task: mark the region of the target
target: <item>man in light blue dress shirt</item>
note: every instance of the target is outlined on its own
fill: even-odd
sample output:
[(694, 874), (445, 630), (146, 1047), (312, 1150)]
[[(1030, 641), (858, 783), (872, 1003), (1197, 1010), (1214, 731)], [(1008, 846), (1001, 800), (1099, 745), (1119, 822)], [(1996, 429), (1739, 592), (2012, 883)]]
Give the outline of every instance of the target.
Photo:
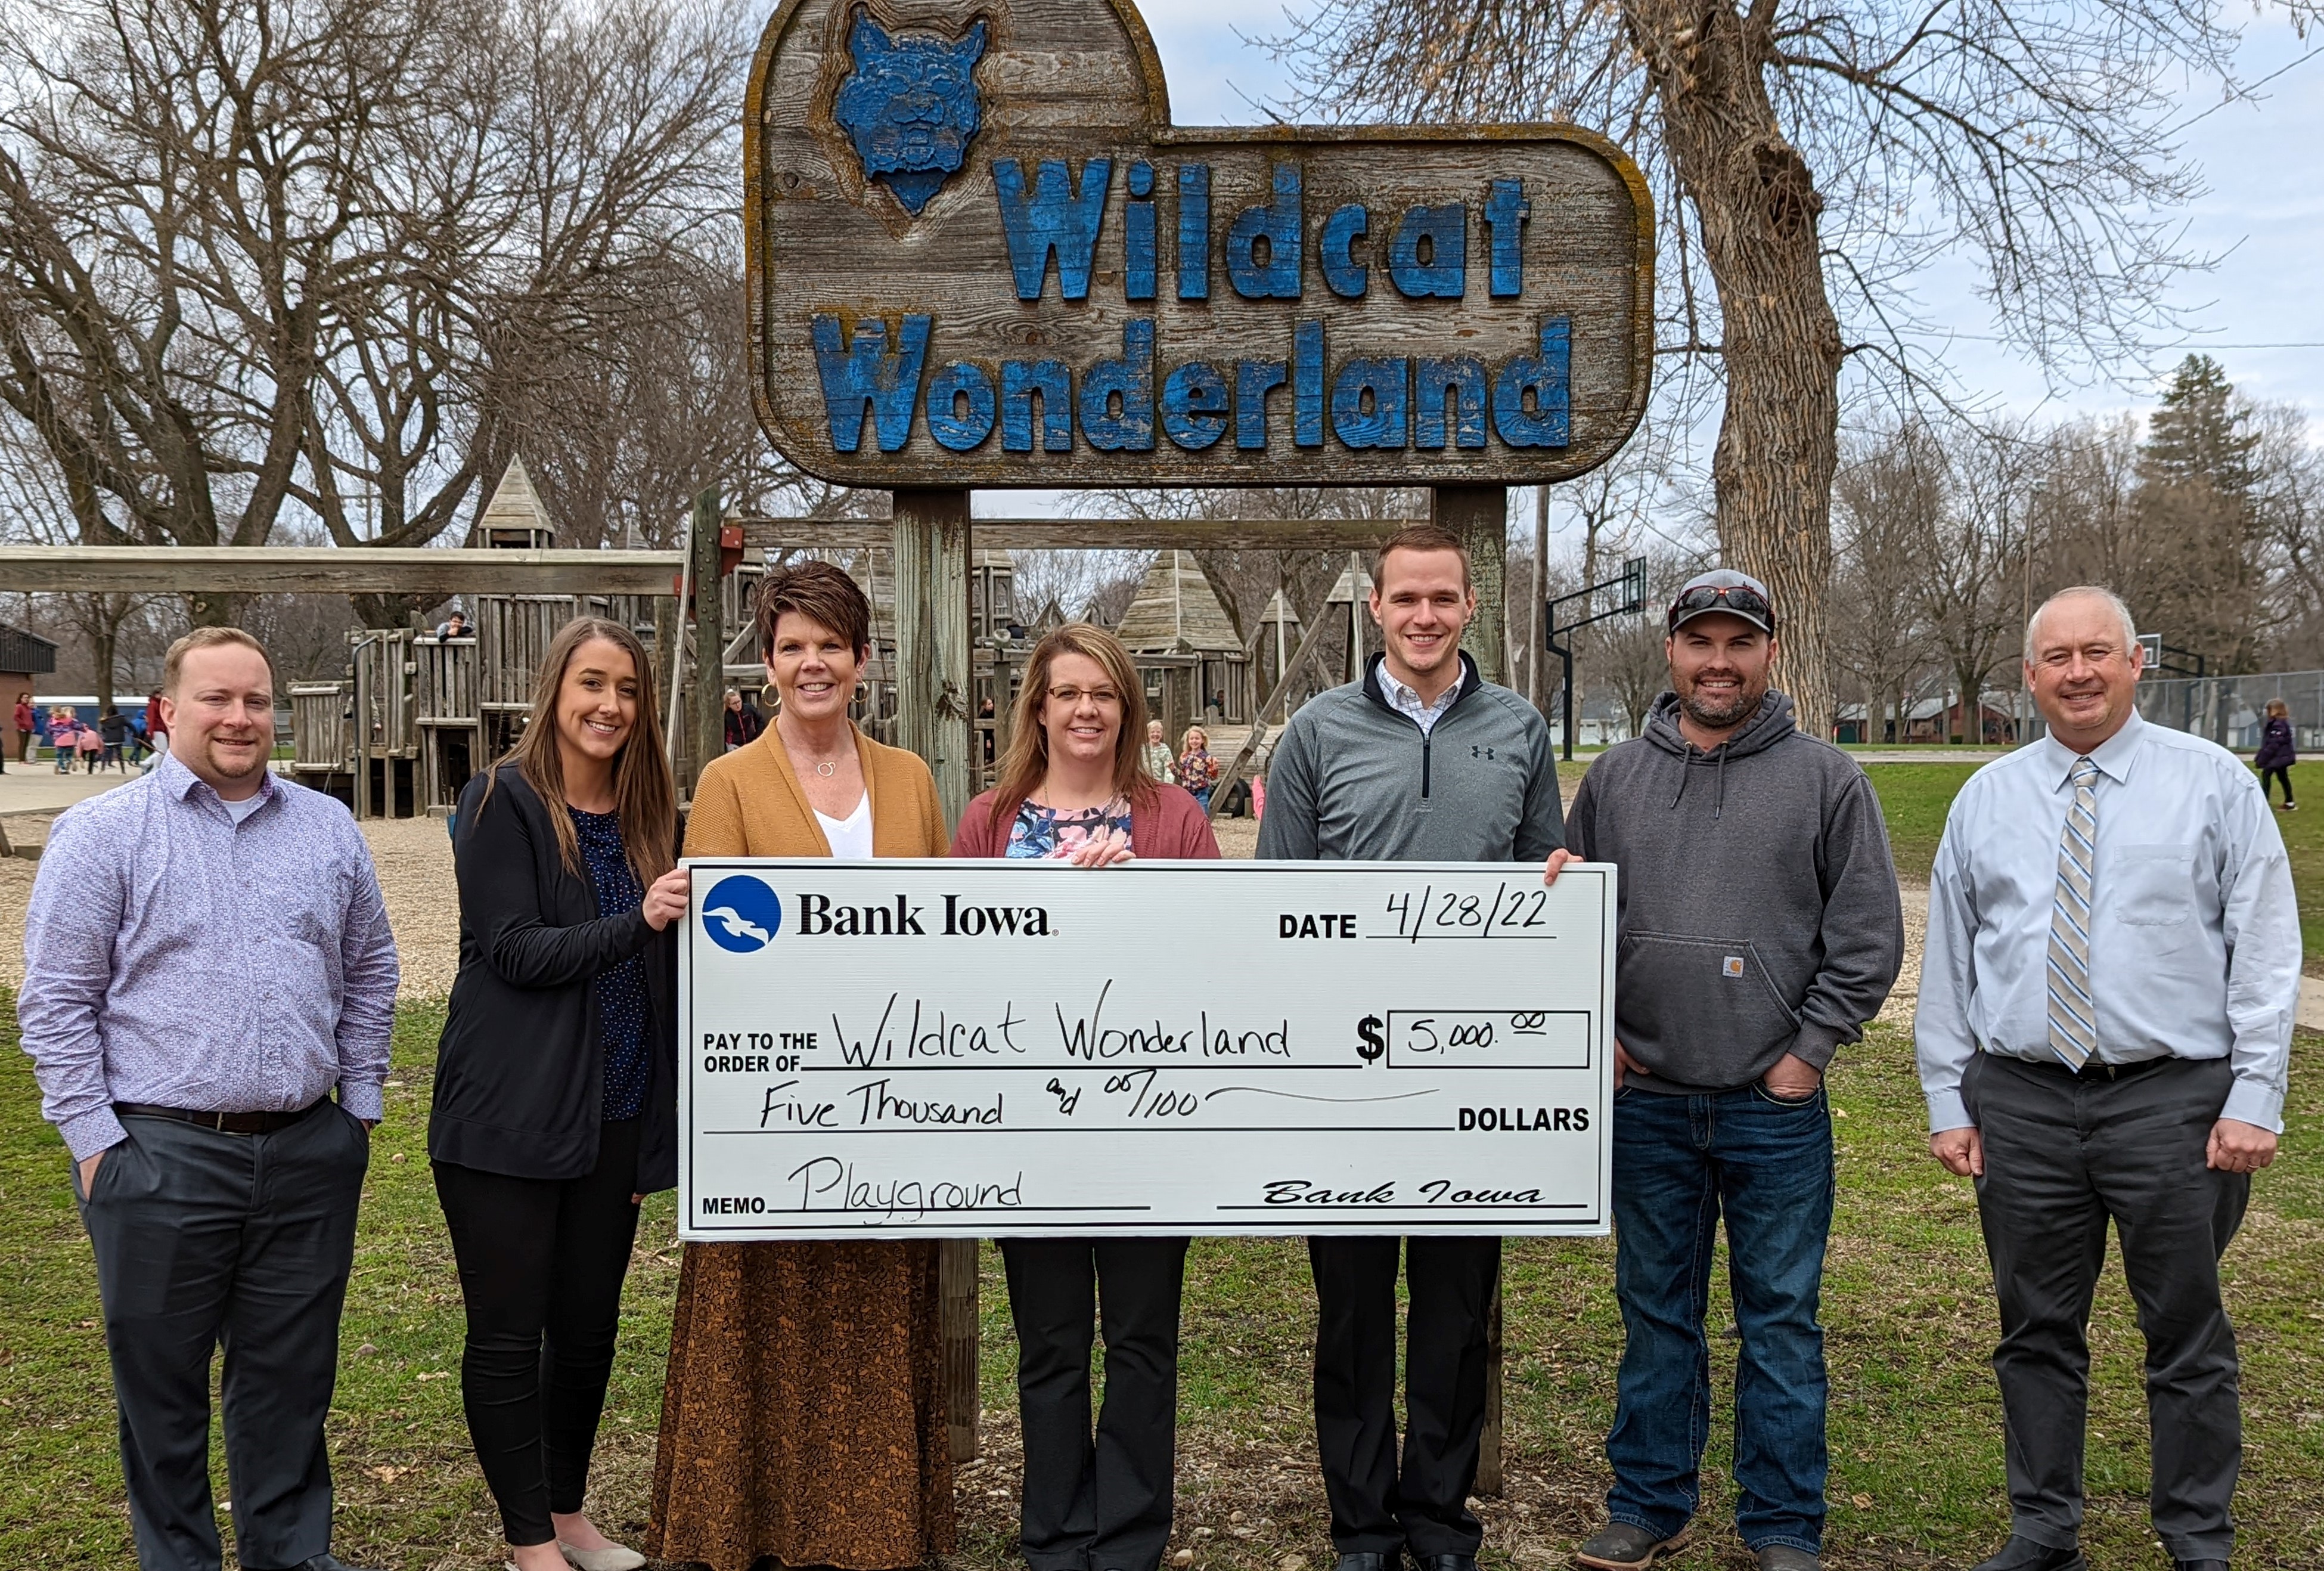
[(2290, 868), (2276, 823), (2249, 768), (2211, 742), (2144, 722), (2134, 704), (2142, 656), (2128, 609), (2107, 590), (2080, 587), (2045, 602), (2026, 630), (2025, 675), (2050, 735), (1977, 772), (1954, 801), (1935, 863), (1915, 1033), (1935, 1157), (1953, 1172), (1975, 1178), (2003, 1334), (1994, 1360), (2004, 1403), (2013, 1536), (1978, 1571), (2079, 1571), (2089, 1307), (2112, 1222), (2146, 1341), (2155, 1535), (2182, 1571), (2225, 1571), (2234, 1540), (2230, 1508), (2241, 1449), (2236, 1341), (2221, 1303), (2217, 1264), (2241, 1222), (2253, 1173), (2273, 1160), (2301, 965), (2300, 931)]
[(212, 1354), (222, 1345), (224, 1429), (239, 1564), (249, 1571), (348, 1571), (330, 1553), (333, 1496), (324, 1436), (371, 1126), (380, 1119), (399, 964), (365, 844), (344, 806), (268, 772), (274, 732), (271, 663), (256, 642), (235, 629), (199, 629), (168, 652), (162, 705), (171, 749), (151, 773), (68, 809), (53, 826), (27, 912), (21, 1033), (53, 1123), (74, 1160), (77, 1198), (95, 1251), (136, 1553), (143, 1571), (217, 1571), (223, 1561), (208, 1468)]

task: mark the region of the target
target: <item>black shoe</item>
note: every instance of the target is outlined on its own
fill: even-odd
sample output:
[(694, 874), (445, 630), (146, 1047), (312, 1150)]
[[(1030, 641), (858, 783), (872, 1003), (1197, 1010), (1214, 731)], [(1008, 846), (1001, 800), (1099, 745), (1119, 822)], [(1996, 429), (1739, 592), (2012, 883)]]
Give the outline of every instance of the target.
[(1683, 1548), (1689, 1539), (1692, 1528), (1683, 1527), (1668, 1539), (1659, 1539), (1649, 1529), (1624, 1522), (1610, 1522), (1575, 1550), (1574, 1563), (1599, 1571), (1642, 1571), (1658, 1559)]
[(2203, 1558), (2200, 1559), (2178, 1559), (2174, 1562), (2177, 1571), (2228, 1571), (2228, 1561), (2224, 1558)]
[(1477, 1571), (1477, 1563), (1473, 1555), (1446, 1553), (1431, 1556), (1413, 1556), (1413, 1563), (1419, 1571)]
[(1400, 1551), (1384, 1552), (1344, 1552), (1338, 1556), (1335, 1571), (1405, 1571)]
[(1975, 1567), (1973, 1571), (2089, 1571), (2088, 1563), (2078, 1548), (2058, 1548), (2040, 1544), (2027, 1538), (2013, 1535), (2001, 1550)]
[(1759, 1571), (1821, 1571), (1820, 1557), (1815, 1553), (1787, 1545), (1768, 1545), (1755, 1551)]
[(292, 1569), (292, 1571), (362, 1571), (362, 1568), (350, 1566), (327, 1552), (309, 1558)]

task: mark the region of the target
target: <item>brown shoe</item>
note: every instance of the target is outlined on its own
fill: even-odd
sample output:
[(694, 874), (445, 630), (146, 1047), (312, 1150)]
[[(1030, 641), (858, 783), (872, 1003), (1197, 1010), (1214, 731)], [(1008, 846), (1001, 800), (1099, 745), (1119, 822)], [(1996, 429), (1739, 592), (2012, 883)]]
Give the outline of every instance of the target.
[(1613, 1521), (1602, 1529), (1574, 1551), (1573, 1562), (1592, 1571), (1645, 1571), (1657, 1560), (1683, 1548), (1691, 1538), (1691, 1525), (1666, 1539), (1658, 1539), (1651, 1530), (1628, 1522)]

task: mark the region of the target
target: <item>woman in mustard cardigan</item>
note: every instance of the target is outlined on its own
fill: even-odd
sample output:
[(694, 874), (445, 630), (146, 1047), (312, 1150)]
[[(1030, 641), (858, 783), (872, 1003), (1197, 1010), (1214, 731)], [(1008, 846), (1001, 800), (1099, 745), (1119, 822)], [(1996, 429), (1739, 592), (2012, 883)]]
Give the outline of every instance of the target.
[[(659, 1559), (745, 1571), (765, 1556), (788, 1566), (878, 1571), (919, 1566), (954, 1550), (955, 1531), (938, 1317), (936, 1245), (933, 1241), (686, 1244), (675, 1312), (647, 1549)], [(684, 846), (689, 857), (929, 857), (945, 855), (948, 841), (932, 776), (918, 756), (868, 740), (846, 716), (869, 643), (871, 607), (857, 585), (836, 567), (815, 560), (771, 573), (760, 587), (758, 621), (763, 657), (781, 702), (779, 716), (754, 741), (709, 762), (696, 792)]]

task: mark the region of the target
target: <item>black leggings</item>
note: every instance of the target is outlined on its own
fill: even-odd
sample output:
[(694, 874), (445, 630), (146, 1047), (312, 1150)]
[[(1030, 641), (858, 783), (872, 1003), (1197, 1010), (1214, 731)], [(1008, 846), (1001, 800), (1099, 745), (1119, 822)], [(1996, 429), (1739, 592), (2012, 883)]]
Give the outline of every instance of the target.
[(516, 1178), (438, 1162), (433, 1171), (453, 1244), (467, 1316), (462, 1373), (464, 1406), (477, 1458), (501, 1511), (506, 1541), (520, 1548), (555, 1540), (551, 1514), (582, 1510), (590, 1458), (614, 1354), (621, 1294), (636, 1229), (639, 1207), (632, 1204), (641, 1120), (604, 1123), (597, 1166), (588, 1176), (565, 1181)]
[(2271, 782), (2280, 781), (2282, 787), (2284, 805), (2291, 805), (2294, 799), (2293, 791), (2289, 774), (2289, 766), (2265, 769), (2262, 771), (2264, 797), (2268, 794)]

